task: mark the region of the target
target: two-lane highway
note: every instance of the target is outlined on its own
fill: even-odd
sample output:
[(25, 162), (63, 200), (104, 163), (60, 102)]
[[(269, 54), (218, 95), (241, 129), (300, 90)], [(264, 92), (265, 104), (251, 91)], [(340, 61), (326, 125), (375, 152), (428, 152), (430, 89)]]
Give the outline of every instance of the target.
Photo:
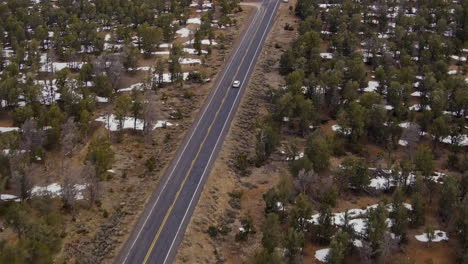
[[(218, 152), (231, 123), (263, 45), (269, 30), (273, 22), (280, 0), (264, 0), (256, 12), (237, 47), (214, 86), (214, 90), (209, 97), (204, 107), (163, 177), (163, 183), (158, 187), (146, 206), (130, 236), (115, 261), (116, 264), (172, 263), (188, 223)], [(232, 84), (235, 79), (241, 81), (241, 87), (232, 89)]]

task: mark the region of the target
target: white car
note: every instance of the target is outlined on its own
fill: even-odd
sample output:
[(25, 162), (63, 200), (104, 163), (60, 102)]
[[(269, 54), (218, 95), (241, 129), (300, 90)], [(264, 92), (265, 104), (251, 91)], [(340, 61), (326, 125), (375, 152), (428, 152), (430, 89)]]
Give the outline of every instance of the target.
[(235, 80), (233, 83), (232, 87), (235, 88), (239, 88), (241, 84), (239, 80)]

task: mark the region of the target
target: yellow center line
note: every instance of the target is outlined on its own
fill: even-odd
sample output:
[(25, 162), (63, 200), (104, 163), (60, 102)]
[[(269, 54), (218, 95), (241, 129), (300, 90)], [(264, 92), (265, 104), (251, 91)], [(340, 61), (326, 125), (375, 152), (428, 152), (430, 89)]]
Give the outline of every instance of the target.
[[(230, 89), (226, 89), (226, 92), (212, 122), (211, 122), (207, 132), (202, 142), (199, 147), (195, 157), (194, 158), (191, 163), (191, 165), (184, 178), (179, 189), (176, 194), (174, 199), (165, 216), (146, 254), (142, 264), (146, 264), (162, 231), (166, 223), (168, 218), (172, 211), (174, 206), (177, 201), (180, 194), (188, 178), (201, 151), (216, 120), (229, 93)], [(238, 67), (231, 81), (232, 82), (239, 72), (244, 61), (252, 45), (254, 38), (261, 26), (261, 22), (256, 30), (251, 39), (243, 57), (242, 56), (241, 62)], [(264, 13), (261, 20), (262, 22), (267, 13), (265, 12)], [(265, 9), (261, 11), (266, 11)]]

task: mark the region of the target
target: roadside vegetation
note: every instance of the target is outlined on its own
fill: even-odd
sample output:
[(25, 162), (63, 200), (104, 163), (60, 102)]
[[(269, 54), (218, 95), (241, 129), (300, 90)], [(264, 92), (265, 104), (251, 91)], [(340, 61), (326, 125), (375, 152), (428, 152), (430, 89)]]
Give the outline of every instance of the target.
[[(223, 0), (216, 3), (209, 1), (178, 1), (122, 0), (118, 1), (30, 0), (0, 1), (0, 263), (99, 263), (108, 258), (118, 240), (103, 235), (107, 223), (114, 227), (112, 232), (122, 234), (116, 227), (123, 217), (130, 214), (122, 209), (127, 201), (108, 201), (116, 192), (131, 193), (138, 180), (150, 179), (164, 167), (164, 161), (174, 146), (164, 145), (180, 135), (160, 134), (154, 131), (176, 126), (194, 111), (194, 97), (204, 94), (192, 89), (207, 83), (217, 73), (206, 64), (220, 60), (227, 50), (226, 43), (230, 40), (223, 31), (237, 23), (231, 14), (242, 11), (237, 2)], [(126, 164), (134, 159), (133, 154), (138, 160), (130, 163), (134, 167), (141, 163), (140, 170), (127, 172)], [(129, 174), (136, 179), (130, 185)], [(83, 249), (82, 244), (91, 248), (89, 252)], [(83, 237), (92, 241), (80, 242)], [(124, 184), (125, 188), (115, 184)]]

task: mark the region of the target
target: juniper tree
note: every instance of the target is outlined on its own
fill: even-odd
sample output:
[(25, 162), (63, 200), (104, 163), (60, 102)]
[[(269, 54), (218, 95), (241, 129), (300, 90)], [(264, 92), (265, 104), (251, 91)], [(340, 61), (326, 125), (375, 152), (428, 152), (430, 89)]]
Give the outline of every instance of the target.
[(269, 213), (266, 218), (264, 223), (262, 227), (262, 244), (266, 251), (270, 253), (274, 252), (275, 248), (278, 246), (282, 238), (281, 235), (281, 229), (278, 215), (273, 213)]

